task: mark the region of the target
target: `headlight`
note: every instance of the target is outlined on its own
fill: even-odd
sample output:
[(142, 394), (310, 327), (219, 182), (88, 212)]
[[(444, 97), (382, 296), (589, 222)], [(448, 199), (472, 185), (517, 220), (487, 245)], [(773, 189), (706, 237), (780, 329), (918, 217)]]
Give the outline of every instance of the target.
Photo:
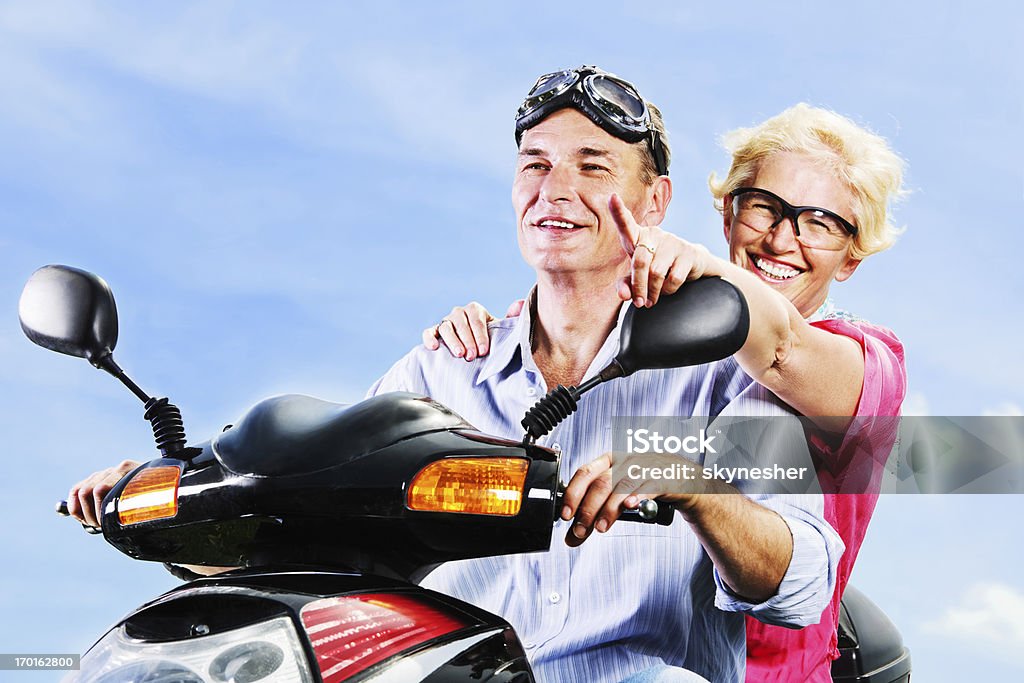
[(171, 642), (152, 643), (131, 639), (124, 632), (123, 625), (113, 629), (82, 658), (80, 671), (72, 673), (65, 681), (105, 683), (256, 683), (260, 681), (290, 683), (312, 683), (305, 653), (289, 617), (278, 617), (271, 620), (226, 632)]

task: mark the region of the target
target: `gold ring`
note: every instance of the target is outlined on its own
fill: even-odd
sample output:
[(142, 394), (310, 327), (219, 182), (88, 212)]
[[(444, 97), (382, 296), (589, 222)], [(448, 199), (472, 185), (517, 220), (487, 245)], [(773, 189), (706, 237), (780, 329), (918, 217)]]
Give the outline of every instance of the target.
[(655, 248), (652, 247), (646, 244), (641, 243), (637, 242), (635, 249), (643, 248), (648, 250), (652, 256), (655, 255)]

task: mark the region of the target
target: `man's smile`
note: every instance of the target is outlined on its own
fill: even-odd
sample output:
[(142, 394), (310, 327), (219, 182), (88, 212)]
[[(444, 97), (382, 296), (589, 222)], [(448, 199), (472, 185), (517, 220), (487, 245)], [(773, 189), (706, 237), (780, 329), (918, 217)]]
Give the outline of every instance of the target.
[(566, 217), (562, 216), (546, 216), (530, 222), (531, 227), (550, 234), (566, 234), (589, 227), (582, 223), (573, 221)]
[(545, 219), (537, 223), (538, 227), (549, 227), (565, 229), (576, 229), (582, 227), (574, 223), (562, 220)]

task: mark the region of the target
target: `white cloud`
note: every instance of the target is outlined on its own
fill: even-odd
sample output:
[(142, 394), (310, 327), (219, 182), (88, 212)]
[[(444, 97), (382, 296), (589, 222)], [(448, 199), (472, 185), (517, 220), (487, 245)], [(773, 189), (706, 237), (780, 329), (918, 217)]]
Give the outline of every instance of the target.
[(28, 51), (56, 53), (78, 51), (120, 70), (138, 75), (148, 80), (172, 84), (182, 88), (228, 99), (240, 93), (267, 89), (284, 80), (295, 65), (295, 46), (301, 44), (296, 34), (274, 19), (252, 20), (228, 3), (185, 5), (165, 13), (119, 12), (102, 4), (71, 2), (61, 4), (61, 11), (28, 4), (16, 4), (0, 10), (0, 28), (10, 37), (20, 39)]
[(982, 413), (983, 416), (1024, 416), (1024, 409), (1019, 405), (1010, 401), (1004, 401), (996, 406), (985, 410)]
[(453, 50), (442, 50), (426, 44), (411, 44), (383, 53), (374, 50), (350, 51), (337, 66), (358, 63), (359, 67), (350, 74), (354, 87), (375, 103), (375, 111), (383, 111), (407, 147), (439, 160), (455, 160), (487, 171), (497, 178), (510, 174), (513, 160), (511, 113), (520, 101), (519, 83), (512, 77), (496, 82), (488, 79), (484, 66)]
[(924, 633), (948, 637), (971, 647), (990, 652), (1012, 652), (1024, 648), (1024, 623), (1018, 616), (1024, 612), (1024, 593), (1019, 588), (996, 582), (978, 582), (969, 587), (956, 606), (950, 607), (940, 616), (923, 624)]
[[(56, 13), (27, 3), (0, 8), (0, 116), (46, 140), (53, 135), (66, 144), (127, 153), (160, 144), (160, 122), (141, 120), (133, 95), (154, 87), (171, 93), (181, 103), (183, 95), (235, 106), (234, 115), (269, 125), (277, 134), (317, 149), (391, 148), (391, 154), (453, 162), (494, 177), (506, 177), (511, 168), (510, 114), (524, 85), (512, 78), (496, 78), (461, 46), (440, 46), (418, 35), (389, 42), (384, 50), (375, 36), (361, 34), (356, 15), (344, 9), (304, 15), (243, 12), (234, 3), (184, 4), (171, 9), (119, 11), (98, 3), (70, 3)], [(365, 134), (352, 135), (357, 128), (366, 128)]]
[(921, 392), (908, 392), (902, 405), (902, 414), (905, 416), (925, 416), (930, 415), (929, 403), (927, 397)]

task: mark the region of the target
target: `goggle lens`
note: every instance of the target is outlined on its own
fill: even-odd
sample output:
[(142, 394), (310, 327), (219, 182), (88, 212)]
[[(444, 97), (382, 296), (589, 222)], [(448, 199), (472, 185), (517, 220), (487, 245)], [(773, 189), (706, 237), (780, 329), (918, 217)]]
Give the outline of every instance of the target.
[(572, 70), (566, 70), (541, 76), (530, 91), (519, 110), (516, 116), (522, 116), (535, 109), (543, 103), (560, 95), (571, 88), (579, 80), (579, 74)]
[(638, 122), (644, 119), (646, 108), (643, 101), (637, 92), (626, 84), (613, 78), (603, 75), (595, 75), (588, 80), (590, 87), (600, 98), (606, 106), (610, 105), (619, 110), (621, 114), (634, 122)]

